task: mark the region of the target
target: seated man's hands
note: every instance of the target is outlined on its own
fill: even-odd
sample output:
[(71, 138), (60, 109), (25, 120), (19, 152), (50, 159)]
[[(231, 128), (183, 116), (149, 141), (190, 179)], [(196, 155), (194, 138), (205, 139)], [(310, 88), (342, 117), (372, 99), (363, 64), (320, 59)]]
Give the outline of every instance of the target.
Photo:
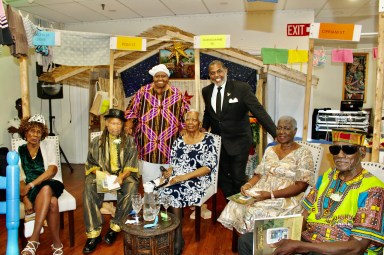
[(114, 182), (115, 183), (117, 183), (121, 186), (124, 180), (122, 176), (121, 175), (117, 176), (117, 177)]
[(297, 253), (303, 252), (305, 251), (300, 251), (300, 246), (302, 246), (303, 242), (289, 239), (282, 239), (280, 241), (270, 245), (271, 247), (276, 248), (274, 252), (273, 251), (273, 255), (294, 255)]
[(114, 183), (116, 183), (116, 182), (121, 186), (126, 178), (130, 176), (131, 172), (132, 171), (127, 171), (123, 173), (120, 173), (115, 180)]

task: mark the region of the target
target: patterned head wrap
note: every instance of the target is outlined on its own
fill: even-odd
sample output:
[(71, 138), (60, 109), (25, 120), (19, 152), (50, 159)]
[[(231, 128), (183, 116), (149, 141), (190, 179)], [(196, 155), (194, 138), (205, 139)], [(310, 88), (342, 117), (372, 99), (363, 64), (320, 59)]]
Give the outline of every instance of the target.
[(40, 114), (37, 114), (33, 115), (33, 116), (29, 118), (28, 122), (37, 122), (42, 124), (45, 125), (45, 121), (44, 117)]
[(342, 142), (349, 143), (355, 145), (364, 146), (365, 139), (366, 133), (360, 130), (350, 129), (336, 129), (332, 130), (332, 141), (335, 142)]
[(170, 76), (170, 72), (164, 64), (160, 64), (155, 66), (150, 70), (149, 69), (149, 74), (153, 76), (155, 76), (157, 72), (162, 72), (166, 73), (168, 77)]

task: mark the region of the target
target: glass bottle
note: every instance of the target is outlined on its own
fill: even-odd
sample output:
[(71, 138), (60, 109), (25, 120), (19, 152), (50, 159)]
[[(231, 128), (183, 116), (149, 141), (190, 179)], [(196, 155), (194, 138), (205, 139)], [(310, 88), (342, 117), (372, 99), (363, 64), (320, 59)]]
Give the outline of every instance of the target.
[(153, 183), (149, 182), (143, 184), (144, 188), (144, 196), (143, 213), (143, 217), (145, 221), (153, 221), (155, 218), (156, 207), (154, 191), (154, 187)]

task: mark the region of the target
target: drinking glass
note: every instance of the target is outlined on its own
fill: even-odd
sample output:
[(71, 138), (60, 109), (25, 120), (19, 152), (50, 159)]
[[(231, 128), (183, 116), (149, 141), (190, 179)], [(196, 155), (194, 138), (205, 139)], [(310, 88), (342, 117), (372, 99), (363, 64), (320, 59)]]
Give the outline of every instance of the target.
[(154, 196), (155, 210), (155, 216), (159, 214), (161, 206), (161, 204), (160, 197), (158, 192), (154, 192)]
[(166, 214), (166, 218), (163, 218), (163, 221), (168, 221), (172, 219), (168, 216), (167, 210), (171, 202), (171, 198), (169, 196), (165, 196), (162, 198), (162, 202), (161, 202), (164, 208), (165, 208)]
[(139, 225), (140, 225), (139, 217), (138, 213), (139, 213), (143, 205), (143, 203), (142, 198), (140, 194), (136, 194), (132, 196), (132, 205), (133, 209), (135, 212), (135, 218), (136, 222), (132, 224)]

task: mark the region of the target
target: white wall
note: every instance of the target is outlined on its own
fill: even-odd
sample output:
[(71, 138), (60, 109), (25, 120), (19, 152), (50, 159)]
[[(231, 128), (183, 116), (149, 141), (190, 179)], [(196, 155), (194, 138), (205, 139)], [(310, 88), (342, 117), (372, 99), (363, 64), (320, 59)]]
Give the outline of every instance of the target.
[(0, 97), (1, 101), (2, 109), (0, 120), (1, 133), (0, 138), (0, 147), (6, 147), (10, 148), (10, 136), (7, 130), (8, 126), (7, 123), (12, 117), (17, 116), (17, 112), (15, 108), (15, 103), (16, 99), (20, 97), (20, 87), (17, 82), (19, 79), (19, 70), (17, 64), (14, 64), (14, 59), (8, 55), (8, 51), (2, 50), (3, 57), (0, 57), (0, 75), (1, 79), (0, 84)]
[[(373, 57), (372, 48), (377, 46), (377, 36), (362, 36), (360, 42), (325, 41), (319, 40), (315, 40), (315, 48), (319, 50), (322, 46), (326, 50), (327, 60), (327, 64), (322, 67), (314, 67), (314, 74), (320, 78), (319, 85), (313, 88), (314, 93), (313, 104), (313, 108), (322, 108), (329, 107), (333, 109), (339, 109), (342, 96), (342, 89), (344, 70), (344, 63), (331, 63), (331, 49), (346, 48), (351, 49), (355, 52), (369, 53), (368, 74), (367, 98), (363, 106), (365, 108), (371, 108), (375, 107), (375, 94), (377, 61)], [(362, 25), (362, 33), (368, 33), (377, 32), (378, 19), (374, 16), (370, 16), (368, 17), (351, 17), (338, 18), (331, 20), (317, 20), (316, 22), (352, 23)]]
[[(313, 87), (315, 97), (313, 101), (314, 108), (320, 108), (329, 107), (333, 109), (340, 109), (340, 102), (342, 98), (342, 90), (344, 70), (344, 63), (331, 63), (331, 49), (339, 47), (335, 45), (334, 47), (327, 45), (326, 50), (327, 62), (323, 67), (314, 67), (314, 75), (320, 77), (319, 84)], [(373, 58), (372, 48), (376, 46), (373, 44), (358, 44), (354, 45), (345, 45), (344, 48), (354, 49), (354, 52), (359, 52), (368, 53), (368, 65), (367, 88), (366, 101), (363, 106), (363, 108), (374, 108), (375, 106), (374, 99), (375, 101), (375, 96), (377, 60)]]
[[(72, 86), (64, 86), (64, 98), (51, 100), (52, 106), (52, 116), (56, 116), (53, 122), (53, 132), (60, 137), (60, 144), (69, 161), (73, 163), (84, 163), (88, 146), (88, 104), (89, 100), (88, 89)], [(8, 126), (7, 121), (17, 115), (15, 107), (15, 100), (21, 96), (20, 78), (19, 71), (19, 64), (18, 60), (9, 55), (8, 47), (3, 47), (0, 59), (0, 75), (1, 79), (0, 88), (0, 101), (3, 109), (0, 120), (0, 129), (2, 131), (0, 138), (0, 146), (11, 148), (10, 143), (11, 137), (7, 131)], [(49, 100), (43, 100), (37, 97), (37, 80), (35, 64), (35, 55), (32, 49), (29, 53), (28, 65), (30, 102), (30, 111), (31, 115), (41, 113), (45, 118), (49, 129)]]
[[(268, 74), (268, 92), (267, 97), (266, 106), (271, 116), (276, 124), (280, 117), (286, 115), (291, 116), (295, 118), (297, 122), (297, 126), (298, 130), (296, 134), (297, 137), (302, 137), (303, 132), (304, 120), (305, 86), (299, 86), (289, 81), (284, 80)], [(308, 137), (311, 138), (311, 130), (308, 130)]]

